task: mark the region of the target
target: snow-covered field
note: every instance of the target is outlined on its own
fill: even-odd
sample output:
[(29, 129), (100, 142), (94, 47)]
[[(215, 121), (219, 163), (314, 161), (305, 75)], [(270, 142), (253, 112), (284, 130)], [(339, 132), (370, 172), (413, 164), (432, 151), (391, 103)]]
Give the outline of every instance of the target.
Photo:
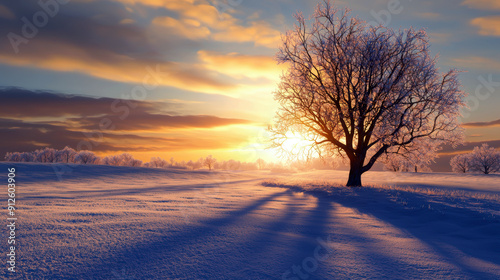
[[(278, 175), (268, 171), (226, 172), (188, 171), (102, 166), (70, 166), (34, 164), (12, 164), (0, 163), (6, 188), (7, 166), (15, 166), (17, 170), (17, 273), (10, 273), (6, 271), (7, 229), (4, 225), (0, 235), (5, 268), (0, 277), (8, 279), (403, 279), (500, 279), (500, 175), (462, 175), (447, 173), (414, 174), (410, 173), (369, 172), (363, 177), (365, 188), (350, 189), (338, 186), (346, 181), (347, 173), (342, 171), (319, 171)], [(1, 203), (6, 214), (7, 197), (4, 190)]]

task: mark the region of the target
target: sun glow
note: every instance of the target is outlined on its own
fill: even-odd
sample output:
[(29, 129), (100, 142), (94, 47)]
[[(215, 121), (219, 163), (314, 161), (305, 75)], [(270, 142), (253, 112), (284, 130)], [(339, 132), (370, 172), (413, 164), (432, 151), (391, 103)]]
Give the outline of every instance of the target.
[(310, 156), (314, 156), (312, 157), (318, 156), (317, 152), (313, 149), (315, 142), (307, 139), (305, 136), (297, 132), (292, 131), (288, 131), (285, 135), (284, 140), (281, 145), (282, 150), (284, 150), (286, 154), (291, 155), (300, 159), (304, 159)]

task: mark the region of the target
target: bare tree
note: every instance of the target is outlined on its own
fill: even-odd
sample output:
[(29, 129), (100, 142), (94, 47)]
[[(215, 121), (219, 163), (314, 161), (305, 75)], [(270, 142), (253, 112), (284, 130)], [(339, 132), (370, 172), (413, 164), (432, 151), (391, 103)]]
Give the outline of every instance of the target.
[(287, 32), (282, 38), (283, 43), (277, 55), (278, 63), (287, 63), (288, 69), (282, 76), (280, 85), (274, 96), (280, 105), (276, 123), (270, 127), (275, 147), (284, 147), (289, 131), (300, 133), (306, 139), (314, 143), (306, 153), (315, 152), (330, 156), (340, 155), (349, 159), (350, 169), (347, 186), (362, 186), (361, 175), (370, 169), (384, 153), (401, 153), (403, 149), (412, 146), (417, 139), (427, 138), (443, 142), (461, 141), (463, 132), (458, 123), (459, 108), (464, 105), (462, 98), (466, 95), (460, 88), (456, 69), (443, 74), (439, 73), (436, 66), (436, 59), (430, 56), (428, 37), (424, 31), (411, 29), (397, 31), (382, 26), (374, 27), (357, 18), (350, 18), (347, 10), (340, 11), (334, 8), (328, 0), (322, 4), (317, 6), (310, 27), (301, 13), (296, 15), (297, 23), (294, 30)]
[(437, 151), (440, 149), (439, 145), (441, 141), (434, 141), (428, 138), (421, 138), (415, 140), (412, 144), (406, 146), (397, 153), (388, 153), (381, 158), (387, 169), (394, 171), (400, 171), (407, 172), (412, 171), (416, 172), (423, 171), (430, 171), (429, 165), (438, 157)]
[(167, 166), (168, 164), (165, 160), (159, 157), (153, 157), (150, 159), (149, 166), (149, 167), (154, 168), (163, 168)]
[(257, 159), (256, 163), (259, 170), (265, 169), (264, 168), (266, 164), (266, 163), (263, 159), (259, 158), (260, 159)]
[(35, 160), (35, 153), (33, 152), (24, 152), (20, 154), (21, 156), (21, 161), (24, 162), (34, 162)]
[(101, 163), (105, 165), (108, 165), (117, 166), (121, 165), (122, 159), (120, 155), (114, 155), (112, 156), (107, 156), (103, 158), (102, 157)]
[(21, 153), (17, 152), (7, 152), (4, 159), (9, 162), (21, 162)]
[(98, 164), (100, 160), (101, 159), (92, 152), (87, 150), (82, 150), (75, 155), (75, 163), (84, 164)]
[(47, 163), (56, 162), (57, 160), (56, 154), (56, 150), (55, 149), (46, 147), (47, 148), (36, 150), (35, 153), (35, 158), (37, 162)]
[(450, 160), (450, 164), (452, 168), (453, 172), (461, 173), (465, 173), (469, 171), (471, 166), (472, 157), (470, 153), (466, 153), (468, 154), (460, 154), (456, 156), (455, 156)]
[(141, 160), (133, 159), (128, 162), (128, 166), (135, 167), (142, 167), (143, 163)]
[(405, 170), (405, 163), (404, 159), (400, 156), (396, 155), (391, 155), (393, 156), (385, 156), (387, 157), (383, 159), (384, 163), (384, 166), (387, 170), (395, 172), (400, 172)]
[(475, 147), (471, 155), (472, 158), (471, 163), (471, 170), (479, 172), (486, 174), (494, 173), (500, 171), (500, 152), (491, 147), (490, 148), (488, 144), (484, 144), (480, 147)]
[(208, 167), (210, 171), (211, 170), (214, 166), (216, 162), (216, 159), (211, 156), (213, 155), (210, 155), (206, 157), (203, 162), (204, 166)]
[(69, 163), (74, 162), (74, 158), (77, 152), (73, 149), (67, 146), (64, 149), (56, 151), (56, 156), (58, 161), (60, 162)]

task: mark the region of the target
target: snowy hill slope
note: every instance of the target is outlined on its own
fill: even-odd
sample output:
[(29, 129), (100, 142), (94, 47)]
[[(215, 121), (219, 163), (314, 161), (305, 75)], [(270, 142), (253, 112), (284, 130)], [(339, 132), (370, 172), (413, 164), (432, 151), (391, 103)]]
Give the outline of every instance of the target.
[[(397, 174), (386, 172), (370, 172), (363, 178), (367, 188), (351, 189), (336, 186), (346, 181), (347, 173), (339, 171), (320, 171), (290, 174), (275, 174), (268, 171), (240, 172), (219, 172), (168, 170), (123, 167), (0, 163), (5, 183), (8, 165), (17, 168), (18, 238), (17, 273), (9, 273), (5, 268), (0, 276), (9, 279), (349, 279), (357, 278), (387, 279), (498, 279), (500, 275), (500, 179), (499, 175), (415, 174)], [(2, 229), (0, 239), (6, 240), (8, 232)], [(4, 210), (8, 198), (2, 193)]]

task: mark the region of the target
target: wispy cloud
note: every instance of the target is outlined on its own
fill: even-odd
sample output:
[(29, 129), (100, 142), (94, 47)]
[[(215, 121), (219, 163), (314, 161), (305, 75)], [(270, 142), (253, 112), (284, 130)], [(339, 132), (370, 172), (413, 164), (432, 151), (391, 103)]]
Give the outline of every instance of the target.
[(2, 5), (0, 5), (0, 17), (8, 19), (14, 19), (15, 17), (14, 13), (8, 8), (6, 6)]
[(495, 71), (500, 71), (500, 61), (499, 61), (492, 57), (470, 56), (465, 56), (458, 58), (452, 58), (448, 64), (465, 69), (471, 69), (469, 68), (475, 69)]
[(486, 17), (481, 17), (471, 20), (471, 24), (479, 29), (479, 34), (485, 36), (500, 36), (500, 16), (488, 16)]
[(176, 18), (169, 16), (160, 16), (153, 19), (153, 23), (156, 27), (161, 26), (165, 28), (165, 30), (177, 35), (194, 40), (204, 39), (225, 42), (252, 43), (258, 46), (276, 47), (280, 39), (280, 32), (276, 30), (266, 21), (260, 20), (255, 15), (247, 17), (248, 23), (234, 17), (229, 11), (219, 11), (213, 4), (213, 2), (202, 0), (195, 1), (191, 0), (149, 0), (145, 1), (131, 0), (115, 0), (129, 6), (145, 5), (155, 7), (161, 7), (177, 13)]
[(433, 20), (439, 19), (441, 18), (441, 14), (434, 12), (420, 12), (422, 13), (417, 13), (417, 16), (421, 17), (421, 18)]
[(249, 77), (254, 78), (265, 77), (271, 80), (277, 79), (281, 73), (282, 69), (271, 56), (255, 55), (245, 55), (237, 53), (222, 54), (217, 52), (201, 50), (197, 52), (200, 59), (205, 65), (205, 67), (211, 70), (216, 71), (235, 78)]
[(468, 128), (485, 127), (491, 127), (500, 126), (500, 119), (496, 120), (495, 120), (487, 122), (471, 122), (462, 124), (462, 126)]
[(449, 41), (452, 36), (451, 34), (447, 33), (439, 33), (431, 32), (430, 34), (429, 32), (430, 41), (433, 43), (444, 43), (449, 42)]
[[(152, 68), (157, 74), (153, 81), (161, 86), (167, 86), (189, 91), (238, 97), (243, 93), (251, 91), (252, 83), (228, 79), (224, 72), (192, 60), (186, 58), (198, 56), (196, 47), (183, 49), (182, 57), (176, 56), (173, 52), (180, 52), (180, 48), (169, 48), (170, 45), (183, 44), (189, 46), (195, 44), (189, 41), (248, 43), (258, 46), (276, 47), (280, 33), (265, 21), (253, 20), (240, 20), (227, 13), (220, 15), (216, 8), (207, 1), (143, 1), (125, 0), (114, 2), (105, 1), (101, 2), (95, 1), (90, 4), (86, 2), (76, 2), (60, 8), (60, 13), (27, 44), (18, 45), (19, 53), (15, 55), (9, 40), (0, 41), (0, 61), (4, 64), (63, 72), (74, 72), (102, 79), (128, 83), (142, 83)], [(0, 6), (0, 33), (21, 32), (20, 17), (33, 14), (40, 8), (35, 5), (23, 5), (17, 2), (9, 2), (4, 6)], [(164, 7), (162, 16), (150, 17), (144, 6)], [(15, 18), (1, 17), (1, 14), (15, 15)]]
[[(3, 101), (0, 105), (0, 133), (10, 136), (0, 139), (0, 154), (10, 151), (27, 151), (46, 146), (61, 148), (67, 145), (76, 148), (81, 141), (95, 141), (94, 150), (102, 152), (119, 151), (145, 151), (158, 150), (165, 151), (176, 150), (217, 149), (240, 145), (246, 141), (248, 136), (240, 128), (229, 137), (225, 135), (224, 128), (235, 125), (242, 126), (248, 125), (252, 126), (252, 122), (244, 119), (228, 118), (205, 115), (175, 115), (164, 111), (171, 111), (177, 105), (164, 102), (154, 102), (90, 97), (60, 94), (40, 91), (36, 92), (17, 88), (5, 88), (0, 90), (0, 97)], [(102, 123), (104, 119), (109, 125), (103, 128)]]
[(496, 0), (466, 0), (462, 2), (462, 5), (465, 5), (472, 8), (486, 10), (500, 10), (500, 1)]
[(211, 32), (206, 26), (201, 26), (200, 22), (194, 19), (184, 19), (180, 20), (167, 16), (162, 17), (158, 17), (153, 20), (153, 25), (156, 27), (163, 28), (163, 30), (158, 30), (161, 32), (166, 30), (168, 33), (187, 38), (193, 40), (204, 39), (208, 39), (211, 33)]

